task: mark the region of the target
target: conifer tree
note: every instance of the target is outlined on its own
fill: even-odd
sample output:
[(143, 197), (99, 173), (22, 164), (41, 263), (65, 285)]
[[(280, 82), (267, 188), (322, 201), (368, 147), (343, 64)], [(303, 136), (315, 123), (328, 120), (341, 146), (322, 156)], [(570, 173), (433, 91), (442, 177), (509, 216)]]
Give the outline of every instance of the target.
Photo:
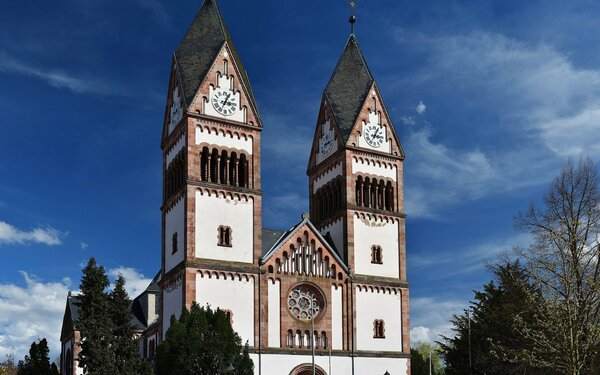
[(98, 375), (113, 375), (117, 374), (115, 363), (115, 354), (112, 348), (114, 324), (112, 319), (110, 299), (105, 292), (110, 283), (103, 267), (96, 264), (96, 260), (92, 257), (84, 269), (80, 287), (81, 294), (79, 304), (79, 318), (76, 324), (81, 333), (82, 340), (81, 345), (81, 351), (79, 355), (79, 366), (83, 367), (85, 374)]
[(49, 349), (45, 338), (38, 342), (40, 343), (34, 342), (32, 343), (29, 351), (29, 355), (25, 356), (24, 360), (20, 361), (17, 367), (17, 375), (58, 375), (55, 364), (54, 366), (50, 364), (49, 353)]
[(160, 344), (157, 351), (156, 368), (158, 375), (219, 375), (224, 374), (247, 375), (253, 374), (254, 366), (249, 356), (247, 347), (243, 350), (240, 337), (232, 328), (228, 318), (222, 310), (213, 310), (209, 307), (203, 308), (194, 303), (189, 311), (184, 308), (179, 321), (171, 316), (171, 324), (165, 336), (165, 340)]
[(115, 363), (115, 367), (117, 374), (124, 375), (135, 375), (140, 374), (141, 360), (134, 335), (136, 330), (131, 321), (132, 317), (130, 306), (131, 302), (125, 289), (125, 280), (120, 274), (115, 283), (115, 285), (109, 296), (111, 311), (111, 317), (113, 324), (113, 332), (112, 330), (113, 341), (111, 347), (114, 353)]

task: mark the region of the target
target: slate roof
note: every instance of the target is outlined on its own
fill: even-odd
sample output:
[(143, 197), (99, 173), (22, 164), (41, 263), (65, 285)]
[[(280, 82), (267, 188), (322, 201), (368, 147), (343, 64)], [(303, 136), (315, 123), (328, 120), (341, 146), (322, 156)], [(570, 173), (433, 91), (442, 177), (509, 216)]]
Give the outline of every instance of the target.
[(263, 229), (262, 236), (262, 254), (265, 255), (271, 248), (286, 232), (281, 230)]
[(328, 99), (332, 109), (337, 124), (346, 143), (353, 127), (364, 102), (374, 81), (374, 79), (363, 56), (355, 36), (351, 34), (335, 69), (325, 90), (325, 95)]
[(175, 51), (175, 59), (183, 87), (185, 103), (189, 106), (222, 47), (226, 41), (231, 51), (232, 57), (236, 64), (241, 76), (241, 81), (247, 92), (252, 106), (257, 109), (249, 80), (223, 20), (215, 0), (205, 0), (184, 37)]

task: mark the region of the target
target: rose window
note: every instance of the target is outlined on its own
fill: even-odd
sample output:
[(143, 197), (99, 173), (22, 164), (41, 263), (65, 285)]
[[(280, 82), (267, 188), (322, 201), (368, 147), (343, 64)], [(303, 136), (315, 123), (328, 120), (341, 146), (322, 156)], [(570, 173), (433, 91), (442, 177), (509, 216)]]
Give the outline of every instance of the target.
[(291, 314), (298, 319), (303, 320), (310, 320), (315, 317), (320, 313), (322, 304), (322, 297), (311, 288), (306, 286), (300, 286), (293, 289), (290, 293), (288, 299), (288, 309)]

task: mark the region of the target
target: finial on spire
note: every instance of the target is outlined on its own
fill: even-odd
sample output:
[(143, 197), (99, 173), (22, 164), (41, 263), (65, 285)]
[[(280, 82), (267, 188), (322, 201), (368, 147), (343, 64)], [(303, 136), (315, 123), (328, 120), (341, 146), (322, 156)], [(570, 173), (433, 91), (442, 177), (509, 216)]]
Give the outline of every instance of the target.
[(354, 25), (356, 22), (356, 16), (354, 15), (355, 9), (357, 5), (355, 1), (351, 0), (348, 0), (348, 3), (351, 11), (351, 15), (348, 20), (351, 26), (351, 34), (354, 34)]

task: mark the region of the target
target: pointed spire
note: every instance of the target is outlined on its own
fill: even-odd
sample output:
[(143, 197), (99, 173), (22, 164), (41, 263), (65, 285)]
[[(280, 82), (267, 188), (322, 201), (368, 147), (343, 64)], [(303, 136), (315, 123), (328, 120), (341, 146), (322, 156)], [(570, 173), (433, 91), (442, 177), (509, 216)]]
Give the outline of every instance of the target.
[(325, 94), (331, 106), (337, 125), (340, 129), (345, 141), (347, 140), (365, 101), (374, 82), (374, 79), (363, 56), (355, 36), (351, 34), (348, 41), (329, 82), (325, 90)]
[(205, 0), (184, 37), (175, 51), (175, 58), (183, 86), (185, 104), (189, 106), (214, 61), (224, 44), (227, 43), (231, 51), (232, 57), (240, 72), (242, 83), (248, 92), (249, 99), (254, 107), (256, 107), (248, 77), (235, 48), (221, 15), (215, 0)]

